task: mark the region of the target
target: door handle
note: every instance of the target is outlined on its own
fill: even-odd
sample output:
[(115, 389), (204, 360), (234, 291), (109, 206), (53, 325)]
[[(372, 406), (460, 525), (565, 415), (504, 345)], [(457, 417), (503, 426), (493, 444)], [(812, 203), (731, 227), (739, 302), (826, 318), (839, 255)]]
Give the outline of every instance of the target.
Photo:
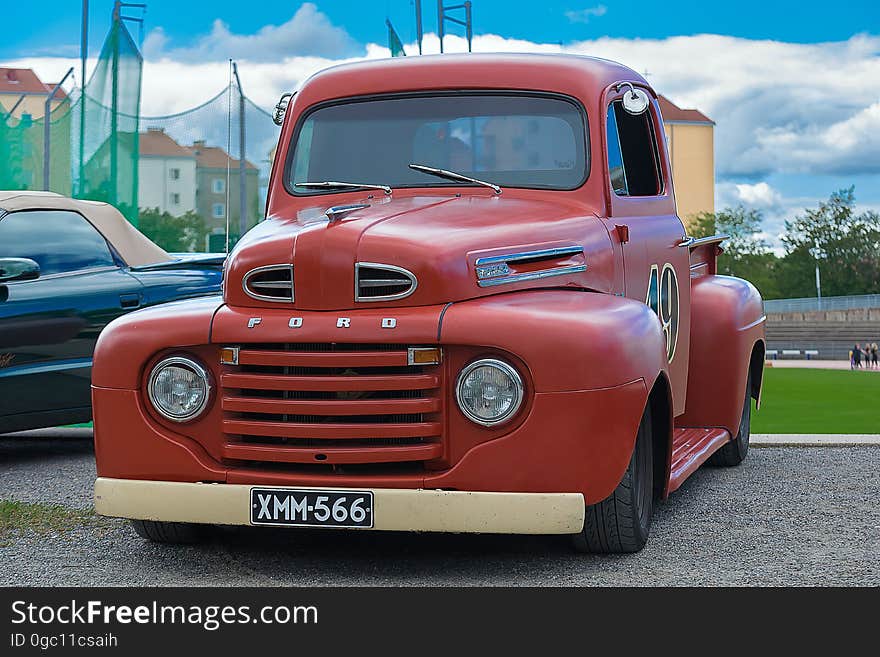
[(691, 246), (696, 240), (696, 238), (690, 236), (684, 235), (678, 243), (677, 246), (683, 248)]
[(140, 295), (136, 294), (121, 294), (119, 298), (120, 300), (120, 306), (124, 309), (134, 309), (138, 308), (141, 304)]

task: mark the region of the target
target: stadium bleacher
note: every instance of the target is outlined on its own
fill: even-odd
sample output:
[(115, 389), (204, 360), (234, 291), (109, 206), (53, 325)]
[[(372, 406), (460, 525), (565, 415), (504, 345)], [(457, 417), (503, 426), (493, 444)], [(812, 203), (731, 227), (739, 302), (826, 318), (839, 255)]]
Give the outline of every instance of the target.
[[(852, 307), (854, 297), (835, 297), (821, 300), (825, 306), (840, 309), (822, 310), (811, 308), (804, 310), (791, 311), (797, 304), (785, 303), (799, 300), (766, 301), (767, 324), (766, 329), (768, 351), (776, 351), (776, 357), (798, 357), (791, 352), (798, 350), (801, 358), (829, 360), (848, 359), (850, 351), (855, 344), (880, 343), (880, 305), (872, 307), (875, 301), (871, 298), (867, 307)], [(774, 312), (778, 308), (783, 312)]]

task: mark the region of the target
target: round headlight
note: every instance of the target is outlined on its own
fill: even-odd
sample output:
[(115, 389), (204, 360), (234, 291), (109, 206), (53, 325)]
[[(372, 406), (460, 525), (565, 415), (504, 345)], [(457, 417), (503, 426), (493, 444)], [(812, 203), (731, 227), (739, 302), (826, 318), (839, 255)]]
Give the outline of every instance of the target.
[(456, 389), (456, 397), (460, 410), (473, 422), (486, 426), (498, 424), (510, 419), (520, 408), (523, 398), (523, 385), (521, 377), (513, 367), (502, 361), (494, 359), (483, 359), (472, 362), (464, 368), (458, 378)]
[(205, 409), (209, 401), (210, 385), (207, 370), (197, 362), (185, 357), (176, 356), (163, 359), (153, 368), (148, 381), (148, 395), (153, 406), (163, 417), (176, 422), (184, 422), (195, 418)]

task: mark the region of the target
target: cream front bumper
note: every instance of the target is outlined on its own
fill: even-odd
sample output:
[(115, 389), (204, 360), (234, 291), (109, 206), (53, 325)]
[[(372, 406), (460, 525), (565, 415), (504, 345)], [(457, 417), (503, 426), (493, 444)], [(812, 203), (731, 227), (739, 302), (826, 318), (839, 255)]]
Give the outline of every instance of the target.
[[(418, 489), (360, 489), (374, 492), (374, 530), (470, 533), (547, 534), (570, 534), (580, 532), (584, 524), (585, 506), (581, 493), (521, 493), (449, 491)], [(95, 506), (98, 513), (106, 516), (158, 521), (226, 525), (250, 525), (250, 485), (195, 483), (99, 478), (95, 482)]]

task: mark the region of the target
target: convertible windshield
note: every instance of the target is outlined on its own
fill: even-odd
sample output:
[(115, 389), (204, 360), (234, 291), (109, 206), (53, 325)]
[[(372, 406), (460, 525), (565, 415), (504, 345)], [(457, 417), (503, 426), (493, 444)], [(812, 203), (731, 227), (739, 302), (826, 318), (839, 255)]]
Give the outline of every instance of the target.
[(452, 95), (389, 97), (345, 102), (321, 107), (308, 114), (296, 133), (293, 157), (287, 175), (288, 187), (298, 194), (326, 193), (328, 188), (297, 186), (300, 181), (351, 181), (400, 187), (460, 186), (475, 183), (443, 179), (408, 166), (415, 163), (508, 187), (556, 189), (575, 189), (586, 179), (588, 168), (584, 114), (574, 102), (555, 96), (515, 94), (458, 94)]

